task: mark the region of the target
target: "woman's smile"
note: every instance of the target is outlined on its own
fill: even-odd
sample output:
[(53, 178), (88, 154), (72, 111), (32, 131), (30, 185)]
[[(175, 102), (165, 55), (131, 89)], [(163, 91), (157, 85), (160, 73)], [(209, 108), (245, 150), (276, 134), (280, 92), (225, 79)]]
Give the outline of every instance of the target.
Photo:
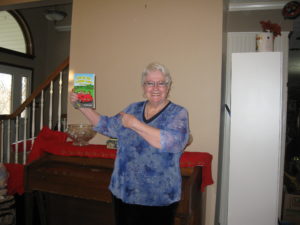
[(144, 93), (150, 104), (156, 104), (154, 105), (164, 104), (167, 99), (169, 90), (167, 83), (165, 82), (165, 78), (161, 71), (152, 71), (147, 75), (146, 80), (144, 84)]

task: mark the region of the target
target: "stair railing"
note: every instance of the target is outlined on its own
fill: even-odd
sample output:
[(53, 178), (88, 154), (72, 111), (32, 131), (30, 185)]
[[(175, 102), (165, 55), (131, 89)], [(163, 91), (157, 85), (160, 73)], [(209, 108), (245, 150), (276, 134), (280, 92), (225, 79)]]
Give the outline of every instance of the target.
[[(43, 126), (47, 126), (51, 129), (56, 129), (60, 131), (65, 131), (66, 119), (65, 114), (62, 114), (62, 102), (63, 104), (62, 94), (63, 90), (67, 90), (67, 81), (63, 83), (64, 73), (68, 75), (69, 57), (56, 68), (40, 86), (36, 88), (28, 98), (10, 115), (0, 115), (0, 163), (17, 163), (26, 164), (27, 159), (27, 155), (30, 151), (36, 136)], [(54, 128), (54, 122), (56, 125)]]

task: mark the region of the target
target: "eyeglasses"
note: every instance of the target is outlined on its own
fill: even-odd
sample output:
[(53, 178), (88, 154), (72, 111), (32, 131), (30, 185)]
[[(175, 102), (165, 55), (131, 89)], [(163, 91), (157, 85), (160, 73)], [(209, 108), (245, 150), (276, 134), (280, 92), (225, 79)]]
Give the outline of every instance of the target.
[(168, 84), (168, 82), (159, 81), (157, 82), (148, 81), (144, 82), (144, 84), (145, 86), (151, 88), (149, 87), (153, 87), (158, 86), (156, 87), (162, 88), (166, 87)]

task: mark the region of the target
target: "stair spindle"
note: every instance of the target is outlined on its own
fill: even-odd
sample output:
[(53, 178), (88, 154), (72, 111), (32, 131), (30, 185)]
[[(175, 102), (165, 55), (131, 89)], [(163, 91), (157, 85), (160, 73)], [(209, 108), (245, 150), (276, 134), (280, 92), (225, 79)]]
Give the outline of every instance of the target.
[(43, 122), (44, 118), (43, 119), (44, 105), (44, 90), (41, 91), (40, 104), (40, 130), (41, 130), (43, 126)]
[(18, 141), (19, 135), (19, 116), (16, 117), (15, 128), (16, 128), (15, 135), (15, 157), (14, 162), (17, 163), (18, 163), (18, 149), (19, 145)]
[(32, 121), (31, 134), (31, 139), (32, 137), (31, 142), (32, 147), (33, 145), (34, 140), (35, 126), (35, 115), (36, 101), (34, 97), (32, 107), (32, 119), (31, 123)]
[(62, 71), (60, 72), (59, 81), (59, 95), (58, 110), (58, 130), (61, 131), (61, 112), (62, 96)]
[(0, 157), (0, 162), (3, 163), (4, 161), (4, 120), (1, 120), (1, 137), (0, 141), (1, 141)]
[(8, 122), (7, 127), (8, 125), (7, 133), (8, 131), (7, 136), (7, 145), (6, 158), (6, 162), (9, 163), (10, 163), (10, 154), (11, 140), (10, 141), (11, 137), (11, 130), (10, 126), (11, 128), (10, 124), (11, 120), (9, 119), (8, 118)]
[(53, 97), (53, 81), (51, 81), (50, 86), (50, 98), (49, 102), (50, 100), (49, 105), (49, 128), (52, 129), (52, 112), (53, 114), (52, 110), (53, 111), (52, 107), (53, 101), (52, 103)]
[(24, 132), (23, 139), (23, 158), (22, 162), (23, 160), (23, 165), (27, 164), (26, 163), (27, 146), (27, 117), (28, 107), (25, 108), (24, 123), (24, 127), (23, 134)]

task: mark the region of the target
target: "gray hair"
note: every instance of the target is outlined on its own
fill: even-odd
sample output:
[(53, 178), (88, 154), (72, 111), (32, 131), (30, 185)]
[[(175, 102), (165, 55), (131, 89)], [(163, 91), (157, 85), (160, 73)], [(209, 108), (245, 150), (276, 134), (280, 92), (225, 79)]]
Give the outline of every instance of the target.
[(157, 63), (150, 63), (144, 70), (142, 73), (141, 82), (143, 86), (147, 75), (151, 72), (156, 71), (160, 71), (163, 75), (165, 78), (166, 83), (169, 84), (166, 86), (171, 87), (172, 81), (172, 79), (169, 71), (163, 64)]

